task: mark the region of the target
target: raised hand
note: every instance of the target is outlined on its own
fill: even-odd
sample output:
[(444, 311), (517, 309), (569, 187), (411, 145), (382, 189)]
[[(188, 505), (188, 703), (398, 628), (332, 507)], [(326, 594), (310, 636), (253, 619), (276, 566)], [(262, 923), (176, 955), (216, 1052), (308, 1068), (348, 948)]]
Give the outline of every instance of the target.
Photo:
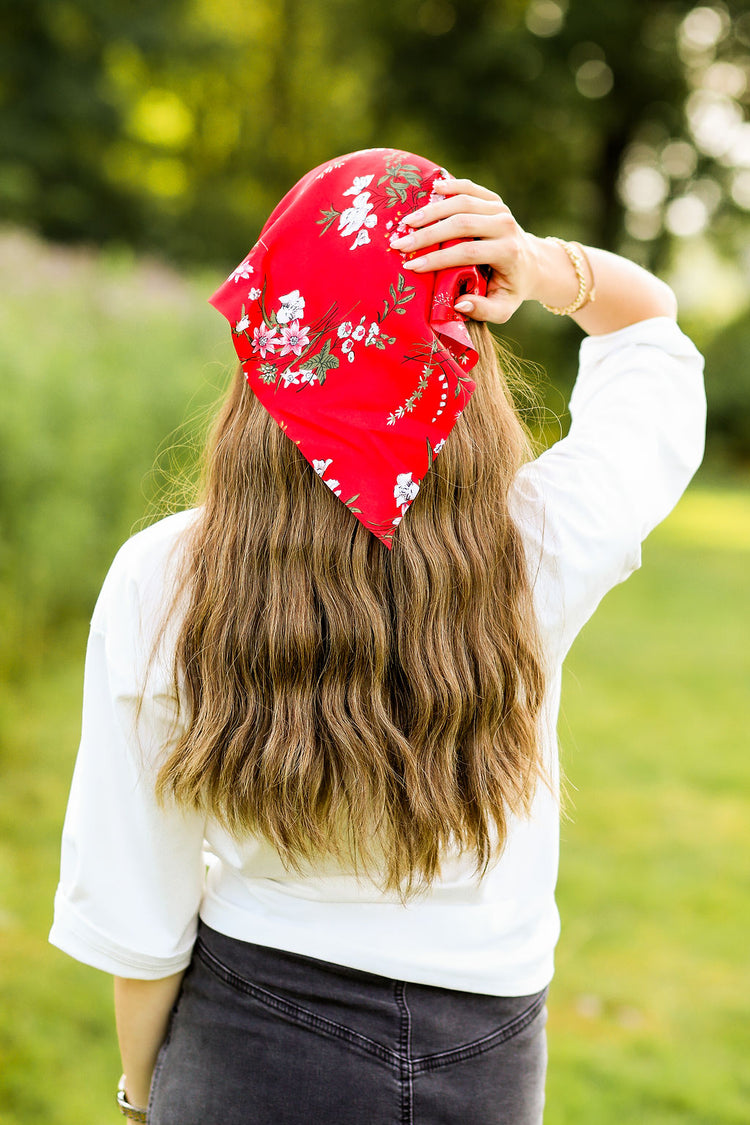
[[(524, 300), (534, 298), (537, 269), (535, 239), (521, 228), (508, 207), (496, 193), (468, 179), (437, 181), (433, 187), (446, 198), (431, 203), (413, 213), (404, 220), (412, 229), (412, 233), (391, 241), (397, 250), (413, 252), (456, 239), (466, 240), (450, 247), (434, 250), (404, 262), (404, 268), (420, 272), (470, 264), (490, 266), (492, 272), (486, 297), (473, 296), (462, 298), (455, 306), (475, 319), (503, 323), (509, 319)], [(575, 293), (575, 278), (569, 282)]]
[[(494, 191), (465, 179), (437, 181), (433, 189), (443, 196), (404, 218), (412, 233), (392, 240), (393, 247), (414, 256), (403, 262), (403, 268), (419, 272), (466, 265), (484, 265), (492, 269), (486, 298), (466, 294), (456, 302), (455, 309), (476, 320), (504, 324), (525, 300), (535, 300), (554, 309), (565, 309), (575, 302), (579, 280), (568, 253), (558, 242), (533, 235), (520, 226), (505, 203)], [(595, 281), (596, 301), (590, 300), (570, 315), (586, 333), (605, 334), (644, 319), (662, 316), (677, 318), (677, 304), (673, 293), (665, 283), (630, 260), (604, 250), (583, 246), (587, 274), (586, 283), (591, 292)], [(428, 249), (438, 244), (457, 239), (461, 241), (442, 249)]]

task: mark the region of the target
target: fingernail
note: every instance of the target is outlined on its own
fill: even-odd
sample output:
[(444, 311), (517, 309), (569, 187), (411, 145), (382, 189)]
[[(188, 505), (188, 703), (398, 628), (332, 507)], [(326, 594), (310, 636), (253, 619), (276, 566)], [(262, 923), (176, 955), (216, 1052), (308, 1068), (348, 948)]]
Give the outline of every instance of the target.
[(461, 312), (470, 312), (473, 310), (474, 306), (472, 302), (464, 299), (457, 302), (454, 306), (455, 309)]
[(423, 210), (420, 209), (416, 211), (405, 217), (404, 216), (403, 222), (412, 225), (418, 222), (422, 219), (423, 215)]
[(425, 258), (417, 258), (410, 261), (405, 261), (401, 264), (403, 268), (412, 269), (420, 267), (424, 264)]
[(441, 179), (436, 179), (433, 183), (433, 189), (441, 190), (447, 186), (448, 181)]
[(394, 236), (390, 241), (391, 246), (405, 249), (414, 245), (415, 240), (413, 236), (409, 235), (405, 236)]

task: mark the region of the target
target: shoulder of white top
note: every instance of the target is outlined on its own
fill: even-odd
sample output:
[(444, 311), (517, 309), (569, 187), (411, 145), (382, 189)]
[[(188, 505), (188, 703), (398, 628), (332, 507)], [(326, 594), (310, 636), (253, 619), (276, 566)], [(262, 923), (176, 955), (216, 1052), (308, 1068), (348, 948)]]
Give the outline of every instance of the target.
[(92, 621), (92, 627), (101, 619), (105, 603), (111, 603), (113, 598), (117, 601), (124, 591), (133, 584), (137, 587), (147, 583), (157, 575), (163, 574), (165, 566), (172, 550), (183, 531), (187, 530), (197, 517), (199, 509), (195, 508), (178, 512), (161, 519), (131, 536), (118, 550), (110, 567), (102, 587)]
[(699, 356), (700, 354), (692, 341), (682, 330), (674, 319), (666, 316), (660, 316), (642, 320), (610, 333), (586, 336), (580, 343), (580, 356), (582, 361), (591, 362), (622, 347), (634, 345), (653, 345), (668, 350), (671, 354)]
[(148, 561), (154, 554), (158, 555), (169, 550), (181, 533), (189, 527), (196, 518), (199, 510), (195, 508), (177, 512), (162, 518), (132, 535), (118, 550), (115, 560), (132, 564), (141, 560)]

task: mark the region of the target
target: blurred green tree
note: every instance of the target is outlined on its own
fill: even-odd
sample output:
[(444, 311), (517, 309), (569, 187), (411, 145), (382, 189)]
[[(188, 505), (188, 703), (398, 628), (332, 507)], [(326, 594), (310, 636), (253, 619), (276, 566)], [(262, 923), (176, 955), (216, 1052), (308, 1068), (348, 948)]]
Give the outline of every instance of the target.
[[(523, 225), (539, 234), (557, 233), (623, 251), (652, 268), (664, 269), (675, 242), (710, 231), (711, 244), (738, 264), (743, 261), (750, 197), (750, 11), (746, 0), (478, 0), (171, 0), (155, 5), (145, 0), (0, 0), (0, 218), (30, 226), (54, 240), (116, 242), (157, 251), (181, 263), (203, 262), (228, 269), (253, 242), (269, 210), (302, 173), (337, 153), (379, 144), (422, 151), (457, 174), (487, 182), (506, 196)], [(565, 387), (575, 370), (576, 328), (522, 309), (509, 333)]]
[(395, 0), (383, 0), (364, 9), (370, 35), (390, 57), (374, 95), (375, 115), (384, 134), (408, 137), (413, 133), (437, 146), (446, 160), (480, 178), (490, 179), (512, 199), (521, 219), (529, 226), (559, 228), (562, 220), (599, 245), (614, 248), (621, 234), (622, 207), (617, 188), (623, 152), (643, 129), (657, 124), (666, 135), (682, 133), (683, 106), (688, 90), (684, 68), (675, 47), (679, 21), (694, 5), (688, 0), (630, 0), (626, 3), (598, 0), (567, 4), (550, 0), (498, 2), (437, 0), (408, 4)]
[[(744, 118), (750, 24), (745, 1), (704, 7), (691, 0), (378, 0), (253, 0), (167, 0), (156, 6), (144, 0), (24, 0), (0, 0), (0, 51), (0, 207), (7, 218), (29, 224), (55, 239), (117, 240), (158, 249), (181, 261), (227, 262), (252, 241), (274, 202), (304, 171), (340, 151), (383, 144), (423, 150), (447, 165), (506, 191), (523, 223), (537, 230), (560, 229), (614, 249), (623, 240), (625, 219), (645, 261), (656, 264), (670, 234), (664, 211), (673, 195), (680, 196), (677, 218), (750, 203), (750, 184), (736, 176), (738, 162), (707, 134), (706, 111), (728, 114), (724, 132)], [(692, 120), (684, 108), (706, 77), (706, 105), (694, 103)]]
[(706, 350), (706, 384), (711, 416), (711, 433), (715, 452), (719, 451), (730, 465), (741, 465), (746, 471), (750, 463), (750, 381), (747, 358), (750, 354), (750, 312), (746, 312), (716, 336)]
[(140, 183), (136, 191), (128, 181), (109, 174), (106, 156), (114, 138), (125, 135), (130, 105), (119, 98), (108, 73), (119, 48), (125, 46), (134, 61), (148, 58), (150, 65), (166, 57), (175, 42), (174, 27), (180, 27), (186, 0), (165, 0), (157, 6), (135, 1), (126, 4), (73, 0), (2, 0), (0, 7), (0, 135), (3, 139), (0, 160), (0, 203), (5, 217), (37, 228), (52, 239), (102, 241), (114, 237), (137, 242), (147, 213), (148, 183)]

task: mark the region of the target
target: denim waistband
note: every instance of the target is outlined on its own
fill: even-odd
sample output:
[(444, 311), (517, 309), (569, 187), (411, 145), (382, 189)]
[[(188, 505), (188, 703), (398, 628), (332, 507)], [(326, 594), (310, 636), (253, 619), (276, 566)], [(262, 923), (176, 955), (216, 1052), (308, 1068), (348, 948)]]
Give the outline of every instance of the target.
[(408, 1023), (410, 1061), (418, 1069), (451, 1063), (465, 1054), (488, 1049), (520, 1032), (541, 1010), (547, 997), (547, 988), (528, 996), (500, 997), (426, 985), (394, 979), (291, 952), (241, 941), (213, 930), (200, 921), (195, 955), (211, 970), (228, 983), (290, 1016), (327, 1028), (335, 1035), (338, 1029), (377, 1046), (373, 1052), (396, 1062), (404, 1052), (405, 1027)]

